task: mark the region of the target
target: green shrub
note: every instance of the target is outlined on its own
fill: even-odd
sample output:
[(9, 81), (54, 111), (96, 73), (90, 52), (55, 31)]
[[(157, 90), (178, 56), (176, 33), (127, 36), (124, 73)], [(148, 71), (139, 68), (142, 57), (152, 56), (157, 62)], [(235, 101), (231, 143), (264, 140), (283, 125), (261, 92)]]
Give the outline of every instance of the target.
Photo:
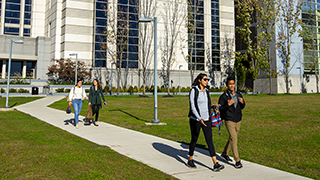
[(1, 93), (5, 93), (5, 91), (2, 87), (1, 89)]
[(133, 92), (138, 92), (139, 90), (137, 86), (134, 86), (133, 88)]
[(90, 89), (85, 89), (85, 92), (88, 93), (90, 92)]
[(70, 89), (65, 89), (64, 92), (66, 93), (68, 93), (72, 90)]
[(29, 93), (29, 90), (24, 89), (20, 88), (18, 91), (18, 93)]
[(103, 92), (110, 92), (110, 90), (109, 86), (105, 86), (103, 90)]
[(55, 91), (58, 93), (60, 93), (64, 92), (64, 88), (57, 88)]
[(9, 93), (17, 93), (17, 90), (16, 89), (10, 88), (9, 91)]

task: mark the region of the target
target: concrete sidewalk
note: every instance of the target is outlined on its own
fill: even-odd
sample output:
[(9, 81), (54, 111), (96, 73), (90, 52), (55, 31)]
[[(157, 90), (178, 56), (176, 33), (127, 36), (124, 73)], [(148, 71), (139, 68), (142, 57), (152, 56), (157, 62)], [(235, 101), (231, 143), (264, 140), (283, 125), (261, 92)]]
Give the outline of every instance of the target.
[[(97, 144), (107, 146), (119, 153), (141, 162), (175, 177), (179, 179), (189, 180), (202, 179), (249, 180), (247, 179), (262, 180), (297, 180), (310, 179), (304, 177), (282, 171), (257, 164), (242, 160), (243, 168), (237, 170), (234, 166), (223, 161), (217, 156), (220, 163), (225, 165), (225, 169), (219, 172), (213, 172), (212, 169), (213, 164), (211, 159), (207, 150), (196, 148), (194, 158), (198, 169), (191, 169), (186, 166), (188, 158), (188, 147), (187, 145), (150, 135), (119, 127), (106, 123), (100, 122), (98, 127), (92, 125), (86, 126), (81, 119), (77, 130), (71, 123), (71, 119), (73, 119), (74, 114), (66, 114), (64, 111), (53, 109), (46, 106), (50, 104), (65, 97), (66, 96), (48, 96), (45, 98), (41, 99), (21, 105), (16, 107), (16, 109), (69, 132)], [(85, 118), (81, 116), (80, 119)]]

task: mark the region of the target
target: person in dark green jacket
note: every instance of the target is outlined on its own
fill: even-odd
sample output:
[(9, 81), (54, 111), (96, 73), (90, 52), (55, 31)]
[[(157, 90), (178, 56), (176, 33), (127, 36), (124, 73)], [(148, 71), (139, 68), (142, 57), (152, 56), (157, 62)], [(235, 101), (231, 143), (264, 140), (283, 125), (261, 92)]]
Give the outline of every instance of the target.
[[(93, 86), (91, 86), (89, 94), (89, 106), (91, 106), (92, 110), (92, 116), (96, 115), (95, 116), (95, 120), (94, 125), (97, 126), (99, 125), (97, 123), (99, 115), (99, 111), (102, 107), (102, 105), (101, 98), (102, 96), (103, 102), (104, 100), (104, 105), (108, 105), (107, 104), (104, 97), (101, 86), (98, 80), (96, 79), (94, 79), (93, 82)], [(99, 96), (101, 95), (101, 97)]]

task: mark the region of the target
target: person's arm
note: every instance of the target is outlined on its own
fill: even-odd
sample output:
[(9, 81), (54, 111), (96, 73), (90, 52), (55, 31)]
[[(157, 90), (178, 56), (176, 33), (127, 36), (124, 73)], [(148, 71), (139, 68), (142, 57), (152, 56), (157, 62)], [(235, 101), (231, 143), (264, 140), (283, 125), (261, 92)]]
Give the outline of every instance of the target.
[(70, 93), (69, 91), (68, 101), (71, 102), (72, 102), (72, 100), (74, 93), (74, 88), (71, 88)]
[(227, 99), (227, 96), (224, 94), (222, 94), (219, 98), (218, 104), (220, 104), (220, 112), (225, 112), (229, 107)]
[(243, 96), (239, 93), (238, 101), (241, 109), (244, 109), (245, 107), (245, 102)]
[(201, 120), (199, 119), (202, 119), (198, 113), (196, 109), (194, 100), (195, 94), (195, 89), (191, 89), (190, 95), (189, 98), (191, 109), (191, 110), (196, 117), (198, 122), (199, 121)]
[(91, 85), (89, 92), (89, 105), (91, 105), (92, 101), (92, 87)]
[(101, 95), (105, 105), (107, 104), (104, 97), (102, 90), (102, 88), (100, 88), (100, 93)]

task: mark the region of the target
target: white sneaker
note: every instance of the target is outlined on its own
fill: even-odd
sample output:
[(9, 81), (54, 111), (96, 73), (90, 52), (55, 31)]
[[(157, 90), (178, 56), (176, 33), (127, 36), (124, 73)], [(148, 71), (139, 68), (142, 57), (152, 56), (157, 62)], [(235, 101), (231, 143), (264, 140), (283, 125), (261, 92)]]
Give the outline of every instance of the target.
[(76, 128), (79, 129), (79, 125), (77, 124), (76, 123)]

